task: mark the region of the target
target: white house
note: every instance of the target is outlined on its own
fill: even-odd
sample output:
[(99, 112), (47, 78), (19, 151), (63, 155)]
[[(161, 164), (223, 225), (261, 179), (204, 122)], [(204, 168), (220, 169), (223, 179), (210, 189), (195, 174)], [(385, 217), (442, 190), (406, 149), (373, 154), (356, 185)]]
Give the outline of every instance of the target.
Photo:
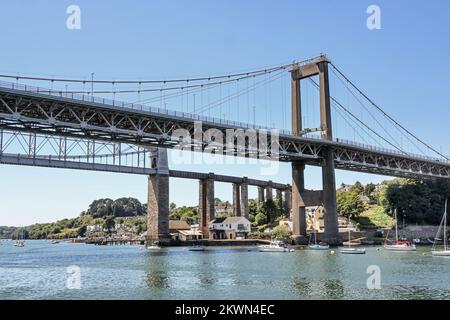
[(217, 217), (209, 223), (210, 239), (245, 239), (251, 230), (251, 224), (249, 220), (244, 217)]

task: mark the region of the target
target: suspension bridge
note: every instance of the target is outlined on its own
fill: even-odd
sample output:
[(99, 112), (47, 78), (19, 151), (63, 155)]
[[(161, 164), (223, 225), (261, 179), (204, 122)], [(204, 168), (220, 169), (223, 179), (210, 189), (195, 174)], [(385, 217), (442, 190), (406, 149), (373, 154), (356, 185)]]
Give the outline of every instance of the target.
[[(214, 219), (214, 181), (233, 183), (234, 210), (236, 215), (248, 216), (248, 185), (257, 186), (260, 201), (272, 197), (272, 189), (277, 190), (276, 196), (291, 212), (294, 236), (299, 242), (306, 237), (305, 206), (323, 204), (325, 229), (324, 240), (331, 244), (341, 243), (338, 232), (335, 177), (335, 168), (345, 170), (418, 179), (450, 179), (450, 162), (447, 156), (413, 133), (377, 104), (346, 75), (322, 54), (314, 58), (251, 71), (238, 72), (220, 75), (158, 80), (98, 80), (92, 73), (90, 78), (46, 77), (37, 76), (0, 74), (0, 78), (9, 80), (0, 82), (0, 163), (6, 164), (103, 171), (147, 175), (149, 183), (148, 202), (148, 236), (163, 242), (168, 240), (169, 192), (169, 177), (199, 179), (199, 196), (200, 224), (204, 235), (208, 235), (208, 221)], [(231, 156), (292, 163), (292, 186), (269, 181), (202, 173), (168, 170), (166, 149), (178, 148), (182, 143), (185, 150)], [(307, 165), (322, 167), (322, 191), (305, 190), (304, 171)], [(210, 146), (218, 136), (226, 137), (231, 131), (234, 135), (220, 148)], [(251, 148), (254, 132), (264, 137), (264, 148)], [(182, 129), (190, 135), (188, 141), (176, 134)], [(126, 102), (116, 99), (118, 95), (135, 102)]]

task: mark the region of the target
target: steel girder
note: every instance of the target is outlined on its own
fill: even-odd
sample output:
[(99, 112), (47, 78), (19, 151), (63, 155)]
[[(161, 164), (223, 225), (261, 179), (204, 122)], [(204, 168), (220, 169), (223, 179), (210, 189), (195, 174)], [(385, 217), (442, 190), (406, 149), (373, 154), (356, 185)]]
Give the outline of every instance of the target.
[[(123, 105), (119, 107), (90, 101), (85, 101), (59, 96), (0, 87), (0, 128), (17, 131), (69, 138), (74, 138), (115, 144), (119, 143), (144, 147), (154, 146), (168, 148), (173, 148), (182, 141), (171, 137), (176, 129), (187, 129), (191, 137), (195, 137), (195, 119), (183, 113), (146, 111), (133, 109)], [(421, 178), (450, 178), (450, 163), (437, 160), (426, 159), (415, 156), (337, 141), (299, 137), (281, 133), (276, 147), (278, 154), (268, 160), (293, 161), (304, 161), (308, 164), (318, 166), (322, 165), (323, 151), (329, 148), (333, 149), (337, 168), (347, 170), (402, 177)], [(220, 131), (225, 138), (227, 129), (246, 131), (249, 128), (224, 122), (198, 118), (202, 123), (203, 132), (212, 129)], [(267, 154), (261, 154), (247, 146), (242, 150), (238, 148), (236, 139), (231, 151), (229, 146), (226, 154), (267, 159)], [(198, 142), (193, 139), (191, 151), (204, 151), (209, 147), (207, 142)], [(266, 148), (271, 151), (272, 143), (269, 135)]]

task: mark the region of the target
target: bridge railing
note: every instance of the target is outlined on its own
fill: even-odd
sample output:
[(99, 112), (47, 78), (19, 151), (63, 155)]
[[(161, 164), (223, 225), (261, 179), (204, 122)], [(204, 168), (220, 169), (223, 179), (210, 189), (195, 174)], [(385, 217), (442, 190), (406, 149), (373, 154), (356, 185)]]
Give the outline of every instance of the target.
[[(150, 112), (165, 115), (185, 118), (196, 121), (202, 121), (224, 125), (250, 129), (265, 130), (273, 130), (273, 128), (252, 124), (212, 117), (205, 116), (184, 112), (138, 104), (98, 97), (91, 95), (85, 95), (77, 93), (69, 92), (62, 90), (55, 90), (23, 84), (11, 82), (0, 81), (0, 87), (16, 90), (20, 90), (33, 93), (46, 94), (54, 97), (58, 97), (80, 101), (101, 104), (108, 106), (118, 107)], [(368, 145), (345, 139), (336, 138), (332, 141), (342, 144), (395, 155), (406, 156), (421, 160), (434, 161), (450, 164), (450, 161), (411, 153), (404, 153), (396, 150)], [(291, 130), (276, 129), (280, 134), (291, 135)], [(309, 134), (304, 137), (312, 139), (321, 140), (320, 136)]]
[[(265, 130), (273, 130), (274, 128), (267, 127), (254, 124), (250, 124), (237, 121), (228, 120), (214, 117), (211, 117), (163, 108), (153, 107), (145, 105), (133, 103), (128, 103), (123, 101), (113, 100), (105, 98), (64, 91), (65, 90), (57, 90), (10, 82), (0, 81), (0, 87), (16, 90), (20, 90), (33, 93), (44, 94), (57, 97), (99, 104), (123, 108), (128, 108), (134, 110), (145, 111), (160, 114), (190, 119), (196, 121), (201, 121), (214, 123), (250, 129)], [(290, 135), (291, 131), (276, 129), (282, 134)]]
[(381, 147), (374, 146), (361, 143), (344, 139), (338, 138), (334, 138), (333, 141), (350, 146), (353, 146), (365, 149), (367, 149), (380, 152), (392, 154), (393, 155), (406, 156), (419, 159), (430, 161), (438, 161), (438, 162), (450, 164), (450, 161), (443, 159), (436, 158), (423, 155), (402, 152), (397, 150), (389, 149)]

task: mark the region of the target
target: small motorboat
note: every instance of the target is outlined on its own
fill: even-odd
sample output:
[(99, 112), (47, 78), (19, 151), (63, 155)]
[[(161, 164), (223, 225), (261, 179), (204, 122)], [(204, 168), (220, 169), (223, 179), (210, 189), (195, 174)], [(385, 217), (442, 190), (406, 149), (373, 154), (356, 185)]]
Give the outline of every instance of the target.
[(275, 240), (277, 241), (275, 241), (270, 242), (268, 245), (262, 245), (258, 246), (258, 250), (261, 252), (292, 252), (285, 246), (284, 242)]
[(146, 250), (151, 252), (154, 251), (158, 251), (162, 249), (161, 246), (159, 246), (156, 242), (152, 242), (152, 243), (146, 246)]
[(328, 244), (318, 243), (320, 244), (312, 244), (307, 246), (308, 249), (311, 250), (328, 250), (330, 248)]
[(52, 239), (51, 244), (58, 244), (61, 242), (58, 240), (53, 240)]
[(190, 247), (189, 246), (189, 251), (205, 251), (205, 248), (203, 246), (199, 245), (194, 245)]
[(364, 254), (366, 253), (366, 249), (364, 248), (340, 248), (339, 251), (342, 254)]

